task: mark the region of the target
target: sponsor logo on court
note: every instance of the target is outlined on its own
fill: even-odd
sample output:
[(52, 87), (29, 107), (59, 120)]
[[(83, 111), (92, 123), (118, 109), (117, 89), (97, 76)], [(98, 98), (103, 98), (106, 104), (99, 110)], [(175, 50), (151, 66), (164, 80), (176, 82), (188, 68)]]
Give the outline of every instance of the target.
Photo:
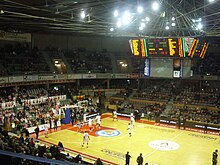
[(167, 151), (177, 150), (179, 148), (179, 144), (176, 143), (171, 141), (165, 140), (154, 140), (156, 141), (149, 142), (148, 145), (152, 148), (156, 150)]
[(108, 137), (112, 137), (120, 135), (120, 132), (117, 130), (98, 130), (100, 131), (96, 131), (95, 134), (98, 136)]
[(191, 136), (204, 139), (209, 140), (217, 140), (217, 138), (215, 137), (208, 136), (204, 135), (200, 135), (192, 133), (191, 133), (187, 135)]
[(100, 151), (107, 155), (121, 159), (125, 159), (125, 154), (115, 151), (114, 151), (107, 149), (103, 149)]

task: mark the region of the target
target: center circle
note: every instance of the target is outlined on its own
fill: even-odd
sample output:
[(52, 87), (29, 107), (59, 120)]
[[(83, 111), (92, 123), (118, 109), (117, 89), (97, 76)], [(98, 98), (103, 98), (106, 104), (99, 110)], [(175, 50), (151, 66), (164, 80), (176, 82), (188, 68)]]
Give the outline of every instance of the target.
[(147, 144), (152, 148), (156, 150), (167, 151), (177, 150), (179, 148), (179, 144), (176, 143), (176, 142), (165, 140), (154, 140), (156, 141), (152, 141)]
[(120, 135), (120, 131), (116, 130), (99, 130), (94, 133), (98, 136), (108, 137), (112, 137)]

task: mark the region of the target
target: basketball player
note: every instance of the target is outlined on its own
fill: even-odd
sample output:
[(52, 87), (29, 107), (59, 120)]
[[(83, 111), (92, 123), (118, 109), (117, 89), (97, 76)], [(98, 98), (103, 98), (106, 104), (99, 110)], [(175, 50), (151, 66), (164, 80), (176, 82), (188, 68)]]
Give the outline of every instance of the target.
[(98, 114), (95, 119), (96, 123), (96, 128), (98, 128), (99, 130), (101, 123), (101, 116)]
[(83, 121), (85, 125), (87, 122), (87, 114), (85, 114), (87, 113), (83, 114)]
[(89, 135), (87, 131), (85, 131), (83, 135), (83, 142), (82, 146), (83, 148), (85, 143), (86, 144), (88, 149), (88, 143), (90, 139)]
[(118, 122), (117, 113), (115, 109), (113, 112), (113, 121), (116, 119)]
[(127, 128), (129, 136), (130, 138), (131, 136), (131, 123), (128, 123), (128, 128)]
[(82, 126), (80, 121), (78, 121), (77, 126), (77, 132), (80, 132), (81, 134), (81, 128)]
[(130, 118), (131, 124), (132, 129), (133, 128), (135, 123), (135, 119), (133, 114), (132, 113)]
[(88, 126), (91, 133), (92, 130), (92, 119), (90, 117), (88, 120)]

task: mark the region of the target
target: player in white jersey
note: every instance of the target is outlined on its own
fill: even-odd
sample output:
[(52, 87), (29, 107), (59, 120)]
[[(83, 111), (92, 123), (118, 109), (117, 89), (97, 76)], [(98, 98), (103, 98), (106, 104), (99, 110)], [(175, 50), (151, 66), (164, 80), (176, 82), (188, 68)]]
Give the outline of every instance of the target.
[(85, 114), (87, 113), (83, 114), (83, 121), (85, 125), (87, 122), (87, 114)]
[(129, 137), (131, 137), (131, 131), (132, 127), (131, 129), (131, 123), (129, 123), (128, 126), (127, 130), (128, 130)]
[(83, 142), (82, 146), (83, 148), (85, 143), (86, 144), (88, 149), (88, 144), (90, 139), (89, 135), (87, 131), (85, 131), (83, 135)]
[(91, 133), (92, 130), (92, 119), (90, 117), (88, 120), (88, 126)]
[(113, 112), (113, 122), (115, 119), (118, 120), (117, 115), (117, 111), (115, 109)]
[(133, 115), (130, 116), (131, 126), (134, 127), (135, 121), (135, 119)]
[(96, 128), (98, 128), (99, 130), (101, 123), (101, 116), (98, 114), (95, 119), (96, 123)]

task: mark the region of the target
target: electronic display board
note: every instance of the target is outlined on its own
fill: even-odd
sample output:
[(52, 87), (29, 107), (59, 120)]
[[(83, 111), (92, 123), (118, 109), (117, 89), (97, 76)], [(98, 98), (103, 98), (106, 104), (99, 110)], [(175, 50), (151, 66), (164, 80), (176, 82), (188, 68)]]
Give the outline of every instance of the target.
[(183, 40), (182, 41), (183, 45), (182, 43), (183, 47), (183, 55), (184, 57), (188, 57), (189, 55), (190, 50), (193, 44), (194, 38), (190, 37), (185, 37), (181, 39)]
[(169, 78), (173, 78), (173, 59), (171, 58), (154, 58), (150, 59), (150, 77), (154, 77)]
[(203, 59), (205, 55), (206, 51), (208, 47), (208, 43), (203, 39), (200, 39), (195, 50), (194, 56), (195, 56), (199, 57)]
[(199, 56), (200, 58), (204, 58), (206, 51), (208, 47), (208, 43), (205, 41), (200, 41), (199, 39), (190, 37), (185, 37), (181, 38), (151, 38), (135, 39), (129, 40), (129, 42), (132, 54), (135, 56), (151, 58), (152, 57), (170, 57), (183, 58), (188, 57), (193, 58), (194, 54), (196, 55), (194, 56)]
[(165, 57), (168, 56), (169, 52), (167, 41), (167, 39), (165, 38), (157, 38), (153, 39), (147, 39), (146, 48), (148, 52), (148, 55), (153, 57), (153, 55), (159, 56), (163, 57), (164, 55)]
[(183, 57), (183, 52), (182, 39), (180, 38), (168, 38), (169, 56), (170, 55), (172, 57)]

